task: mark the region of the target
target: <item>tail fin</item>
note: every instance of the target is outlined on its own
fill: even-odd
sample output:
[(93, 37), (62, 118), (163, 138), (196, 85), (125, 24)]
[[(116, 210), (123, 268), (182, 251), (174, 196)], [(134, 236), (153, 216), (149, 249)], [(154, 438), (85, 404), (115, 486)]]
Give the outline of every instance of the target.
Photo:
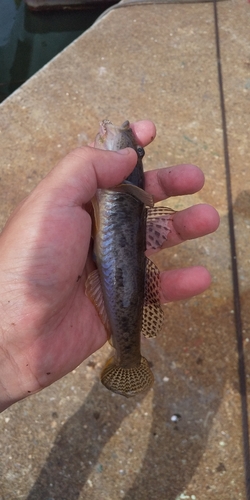
[(101, 374), (101, 381), (105, 387), (113, 392), (118, 393), (126, 397), (130, 397), (134, 396), (139, 393), (147, 390), (152, 384), (154, 379), (152, 371), (149, 367), (148, 362), (145, 357), (141, 357), (141, 363), (138, 367), (128, 368), (119, 367), (115, 361), (116, 360), (112, 357), (107, 363)]

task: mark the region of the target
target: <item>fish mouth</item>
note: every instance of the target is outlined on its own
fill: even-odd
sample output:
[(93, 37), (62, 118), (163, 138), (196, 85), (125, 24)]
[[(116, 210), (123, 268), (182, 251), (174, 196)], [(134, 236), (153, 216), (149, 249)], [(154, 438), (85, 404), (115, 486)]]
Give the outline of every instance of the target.
[(113, 128), (117, 129), (118, 128), (114, 126), (110, 120), (106, 119), (105, 119), (100, 122), (100, 126), (99, 133), (103, 136), (107, 134), (108, 133), (108, 129), (113, 127)]
[(119, 129), (117, 126), (113, 125), (113, 124), (110, 120), (106, 119), (101, 122), (100, 123), (99, 133), (97, 136), (96, 140), (99, 141), (103, 144), (105, 143), (107, 139), (111, 140), (116, 136)]

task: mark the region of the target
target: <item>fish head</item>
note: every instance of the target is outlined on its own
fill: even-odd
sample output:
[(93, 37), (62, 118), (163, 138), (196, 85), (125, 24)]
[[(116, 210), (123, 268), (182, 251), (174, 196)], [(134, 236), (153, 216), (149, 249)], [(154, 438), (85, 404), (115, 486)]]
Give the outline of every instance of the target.
[(143, 170), (142, 159), (144, 155), (144, 151), (143, 147), (137, 144), (136, 139), (130, 126), (130, 122), (127, 120), (119, 127), (114, 125), (110, 120), (106, 119), (100, 123), (100, 128), (95, 140), (95, 147), (99, 149), (106, 150), (117, 151), (124, 148), (129, 147), (133, 148), (136, 151), (138, 160), (133, 171), (127, 179), (131, 183), (143, 189), (144, 187), (144, 179)]
[(100, 124), (100, 128), (95, 140), (95, 147), (100, 149), (116, 151), (128, 147), (132, 147), (134, 150), (137, 147), (133, 133), (128, 120), (123, 123), (120, 127), (115, 125), (109, 120), (105, 118)]

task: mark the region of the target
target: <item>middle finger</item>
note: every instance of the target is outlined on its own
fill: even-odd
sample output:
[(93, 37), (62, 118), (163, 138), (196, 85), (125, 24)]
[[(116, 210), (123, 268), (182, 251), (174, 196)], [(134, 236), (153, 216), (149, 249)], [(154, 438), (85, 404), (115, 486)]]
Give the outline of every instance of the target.
[(206, 235), (215, 231), (219, 224), (219, 216), (217, 211), (211, 206), (207, 204), (199, 204), (169, 215), (164, 216), (168, 230), (167, 238), (161, 247), (154, 250), (148, 250), (147, 255), (158, 252), (159, 250), (177, 245), (184, 241), (189, 240)]

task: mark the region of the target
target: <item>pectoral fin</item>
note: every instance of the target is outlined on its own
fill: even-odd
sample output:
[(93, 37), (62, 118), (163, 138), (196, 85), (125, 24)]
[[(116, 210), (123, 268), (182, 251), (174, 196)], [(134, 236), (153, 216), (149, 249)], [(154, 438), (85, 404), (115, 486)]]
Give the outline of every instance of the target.
[(98, 314), (109, 336), (110, 336), (110, 328), (108, 319), (105, 307), (100, 278), (98, 270), (93, 270), (89, 275), (86, 281), (85, 288), (85, 292), (87, 296), (91, 301), (95, 307)]
[(94, 239), (99, 229), (99, 206), (96, 194), (91, 200), (93, 209), (92, 220), (92, 226), (91, 235), (93, 239)]
[(154, 338), (161, 329), (163, 321), (163, 312), (160, 303), (159, 295), (160, 277), (160, 272), (155, 264), (147, 258), (146, 269), (145, 294), (143, 311), (142, 328), (142, 334), (147, 338)]
[(151, 195), (142, 189), (134, 185), (129, 182), (125, 182), (122, 184), (120, 184), (108, 190), (118, 192), (123, 192), (129, 194), (133, 196), (146, 205), (146, 206), (153, 207), (154, 203), (152, 195)]
[(160, 249), (168, 238), (168, 235), (171, 230), (171, 223), (173, 215), (177, 212), (167, 207), (152, 207), (147, 209), (146, 244), (147, 250), (152, 249), (150, 250)]

